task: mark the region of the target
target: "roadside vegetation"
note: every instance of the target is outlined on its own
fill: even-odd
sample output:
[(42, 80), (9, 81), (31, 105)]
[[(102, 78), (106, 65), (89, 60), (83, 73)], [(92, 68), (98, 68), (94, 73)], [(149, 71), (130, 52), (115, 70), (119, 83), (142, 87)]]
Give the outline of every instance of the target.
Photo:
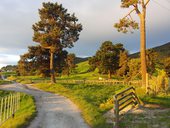
[(0, 85), (12, 83), (10, 81), (2, 80), (0, 80)]

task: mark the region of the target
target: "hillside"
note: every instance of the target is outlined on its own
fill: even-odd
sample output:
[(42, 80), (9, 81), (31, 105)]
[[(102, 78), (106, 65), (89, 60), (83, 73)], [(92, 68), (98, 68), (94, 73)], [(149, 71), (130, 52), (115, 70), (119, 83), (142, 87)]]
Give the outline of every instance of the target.
[(77, 64), (88, 60), (88, 57), (84, 58), (78, 57), (75, 58), (75, 63)]
[[(170, 57), (170, 42), (167, 43), (160, 46), (154, 47), (152, 49), (160, 54), (160, 58), (164, 57), (162, 58)], [(138, 58), (139, 56), (139, 52), (136, 53), (132, 54), (129, 56), (132, 58)]]

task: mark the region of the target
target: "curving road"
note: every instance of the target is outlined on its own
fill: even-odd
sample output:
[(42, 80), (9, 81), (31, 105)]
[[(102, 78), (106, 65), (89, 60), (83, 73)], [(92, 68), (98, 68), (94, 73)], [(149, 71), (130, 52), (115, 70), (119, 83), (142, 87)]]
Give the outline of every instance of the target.
[(0, 89), (5, 90), (9, 90), (13, 91), (24, 92), (28, 94), (33, 95), (35, 98), (37, 109), (38, 113), (36, 118), (33, 120), (28, 128), (90, 128), (84, 121), (82, 117), (81, 118), (81, 113), (77, 107), (68, 99), (62, 96), (46, 92), (39, 90), (31, 86), (27, 85), (23, 85), (16, 83), (12, 84), (6, 85), (0, 85)]

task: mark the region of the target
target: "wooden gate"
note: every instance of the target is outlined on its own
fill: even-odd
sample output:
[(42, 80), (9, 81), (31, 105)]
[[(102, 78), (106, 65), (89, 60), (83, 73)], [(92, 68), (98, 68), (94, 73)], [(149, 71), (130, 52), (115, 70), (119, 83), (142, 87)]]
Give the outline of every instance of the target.
[(114, 111), (115, 117), (114, 128), (118, 128), (120, 119), (123, 116), (120, 113), (121, 111), (130, 105), (137, 106), (135, 105), (140, 105), (140, 103), (139, 99), (136, 94), (135, 89), (134, 87), (130, 87), (126, 89), (119, 93), (114, 96)]

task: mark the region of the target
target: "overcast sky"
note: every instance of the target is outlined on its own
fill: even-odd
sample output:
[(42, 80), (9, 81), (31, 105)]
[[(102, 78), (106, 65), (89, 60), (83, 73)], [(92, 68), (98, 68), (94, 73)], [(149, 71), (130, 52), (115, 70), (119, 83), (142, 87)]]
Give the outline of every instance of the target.
[[(123, 43), (126, 49), (131, 53), (139, 51), (140, 42), (139, 39), (139, 30), (132, 34), (126, 34), (118, 33), (116, 29), (112, 26), (115, 23), (129, 11), (128, 9), (124, 9), (120, 8), (120, 0), (51, 0), (53, 2), (57, 2), (63, 4), (64, 7), (67, 8), (69, 13), (74, 13), (78, 17), (79, 21), (83, 26), (83, 30), (80, 34), (80, 39), (75, 44), (74, 48), (70, 49), (69, 51), (74, 53), (78, 56), (82, 56), (82, 57), (94, 55), (97, 49), (100, 47), (101, 43), (108, 40), (114, 43)], [(27, 52), (27, 47), (31, 45), (37, 44), (33, 42), (32, 39), (33, 34), (32, 25), (39, 20), (38, 9), (42, 7), (42, 2), (46, 2), (50, 0), (2, 0), (1, 0), (0, 7), (0, 67), (9, 64), (16, 64), (19, 59), (19, 55), (21, 55)], [(156, 46), (161, 45), (170, 41), (170, 0), (151, 0), (148, 6), (147, 11), (147, 20), (146, 18), (147, 26), (147, 48)], [(134, 19), (139, 19), (134, 13)]]

